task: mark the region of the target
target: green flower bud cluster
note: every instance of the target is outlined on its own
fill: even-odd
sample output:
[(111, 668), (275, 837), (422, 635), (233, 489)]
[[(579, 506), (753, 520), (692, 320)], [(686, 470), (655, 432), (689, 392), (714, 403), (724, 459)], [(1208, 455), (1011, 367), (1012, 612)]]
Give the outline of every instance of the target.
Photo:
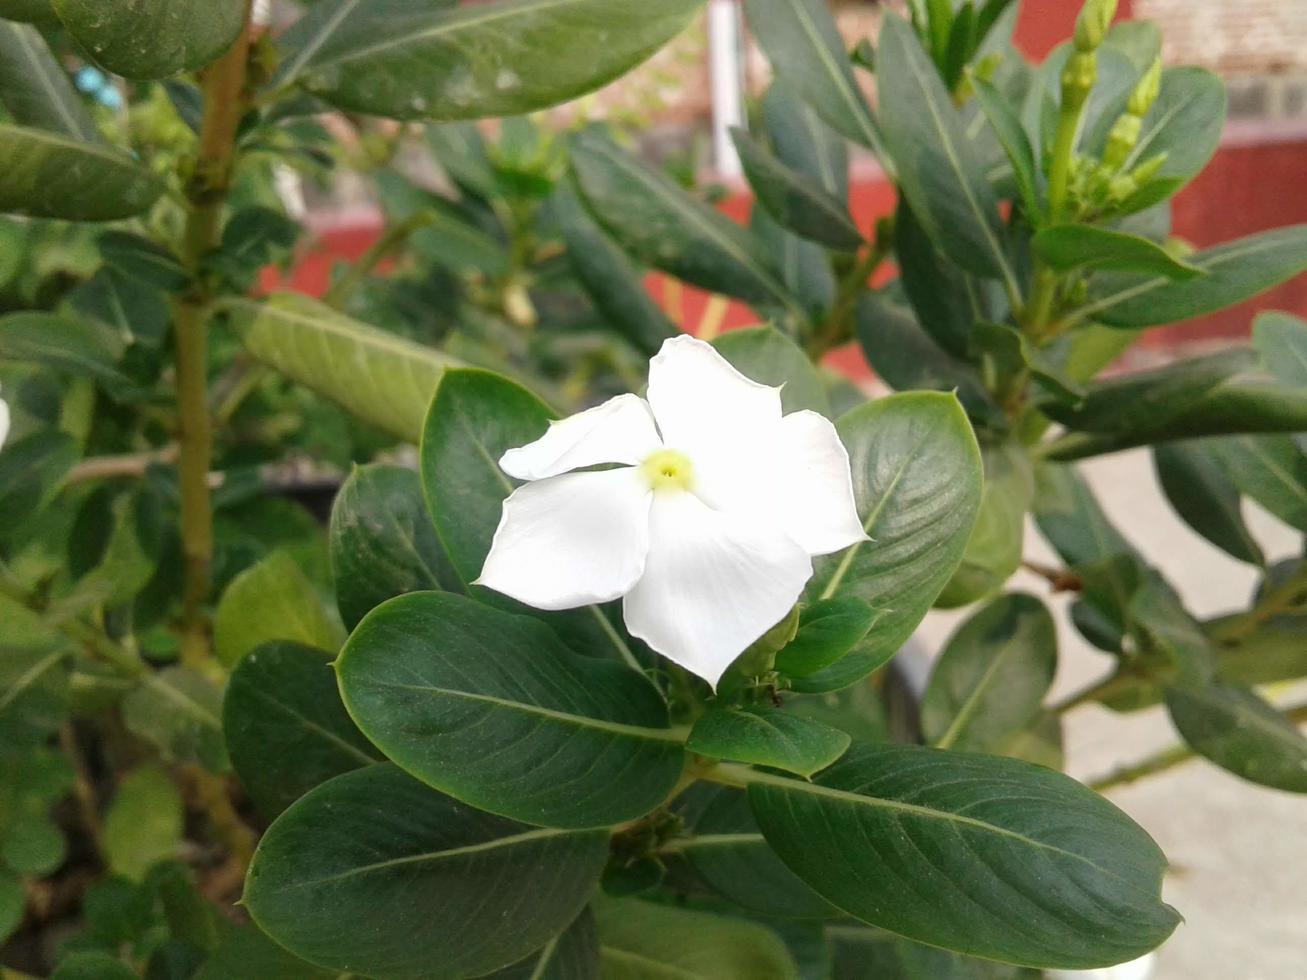
[(1076, 22), (1073, 42), (1077, 53), (1092, 53), (1101, 45), (1109, 29), (1117, 8), (1117, 0), (1087, 0)]
[(1126, 111), (1118, 118), (1111, 131), (1102, 162), (1110, 168), (1119, 169), (1126, 161), (1138, 142), (1144, 120), (1159, 95), (1162, 67), (1160, 57), (1153, 63), (1130, 95)]

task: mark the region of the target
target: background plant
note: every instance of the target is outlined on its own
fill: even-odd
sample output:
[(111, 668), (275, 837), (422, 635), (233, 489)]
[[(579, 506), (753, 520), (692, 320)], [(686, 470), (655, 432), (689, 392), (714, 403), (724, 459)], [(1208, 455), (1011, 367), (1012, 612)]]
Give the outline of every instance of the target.
[[(1033, 67), (1010, 46), (1013, 3), (916, 4), (849, 56), (819, 0), (746, 0), (746, 15), (778, 75), (737, 144), (758, 204), (746, 229), (600, 126), (553, 133), (523, 115), (592, 90), (645, 58), (689, 22), (697, 2), (499, 0), (479, 6), (320, 0), (278, 38), (251, 29), (243, 0), (149, 3), (108, 11), (80, 0), (0, 1), (0, 211), (0, 381), (15, 422), (0, 457), (0, 922), (23, 969), (64, 977), (163, 976), (640, 976), (678, 970), (708, 977), (1012, 975), (1128, 959), (1164, 940), (1177, 919), (1157, 898), (1164, 858), (1125, 815), (1066, 778), (1003, 756), (1060, 769), (1060, 716), (1090, 700), (1124, 712), (1165, 701), (1183, 744), (1108, 781), (1132, 779), (1196, 753), (1254, 782), (1304, 792), (1303, 707), (1273, 708), (1254, 688), (1306, 674), (1307, 576), (1302, 560), (1268, 565), (1238, 514), (1244, 496), (1306, 532), (1307, 325), (1284, 314), (1259, 318), (1250, 347), (1121, 378), (1098, 376), (1144, 329), (1229, 306), (1307, 269), (1307, 229), (1290, 227), (1195, 253), (1169, 238), (1169, 201), (1215, 151), (1225, 113), (1221, 83), (1201, 69), (1159, 67), (1157, 31), (1090, 0), (1069, 43)], [(804, 605), (746, 655), (719, 698), (639, 647), (608, 609), (540, 614), (472, 588), (510, 485), (492, 462), (566, 410), (642, 384), (645, 358), (678, 329), (643, 289), (646, 268), (750, 305), (761, 326), (720, 336), (719, 350), (752, 378), (785, 385), (785, 404), (838, 417), (872, 545), (823, 561)], [(1174, 509), (1202, 536), (1264, 574), (1243, 611), (1202, 622), (1098, 508), (1074, 461), (1147, 444)], [(363, 260), (337, 272), (324, 300), (256, 289), (263, 268), (288, 261), (303, 232), (275, 191), (280, 167), (320, 180), (342, 166), (374, 181), (389, 224)], [(1058, 652), (1051, 614), (1039, 597), (1003, 591), (1021, 561), (1027, 512), (1064, 560), (1049, 583), (1074, 592), (1073, 625), (1119, 664), (1112, 675), (1063, 703), (1047, 703)], [(891, 660), (931, 606), (977, 606), (945, 648), (919, 701), (896, 679)], [(874, 151), (901, 191), (894, 219), (862, 230), (847, 212), (849, 141)], [(873, 401), (814, 365), (828, 351), (855, 338), (895, 395)], [(131, 81), (70, 84), (69, 58)], [(435, 161), (444, 180), (424, 187), (405, 163), (416, 152)], [(399, 698), (396, 680), (413, 675), (437, 693)], [(354, 130), (346, 144), (321, 123), (329, 109)], [(498, 706), (471, 718), (453, 688)], [(347, 470), (325, 529), (315, 516)], [(507, 116), (493, 139), (469, 122)], [(891, 262), (899, 274), (879, 290), (867, 283)], [(874, 111), (859, 85), (868, 70), (877, 80)]]

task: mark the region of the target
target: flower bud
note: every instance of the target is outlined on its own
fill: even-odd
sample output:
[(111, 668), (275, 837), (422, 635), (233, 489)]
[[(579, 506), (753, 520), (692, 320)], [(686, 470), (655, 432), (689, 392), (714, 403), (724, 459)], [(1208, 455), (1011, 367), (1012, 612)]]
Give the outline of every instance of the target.
[(1063, 107), (1077, 109), (1085, 103), (1097, 79), (1097, 59), (1095, 54), (1077, 52), (1072, 54), (1063, 71), (1061, 78)]
[(1162, 63), (1159, 56), (1151, 65), (1133, 91), (1128, 102), (1128, 113), (1141, 119), (1146, 116), (1159, 95), (1162, 70)]
[(1152, 179), (1164, 164), (1169, 156), (1168, 152), (1162, 152), (1150, 158), (1139, 165), (1131, 172), (1131, 176), (1136, 183), (1142, 185)]
[(1121, 116), (1112, 127), (1103, 158), (1103, 163), (1113, 170), (1119, 168), (1126, 160), (1138, 141), (1142, 126), (1142, 118), (1127, 112)]
[(1097, 49), (1105, 37), (1116, 11), (1118, 0), (1087, 0), (1076, 22), (1074, 37), (1075, 48), (1080, 52), (1089, 53)]

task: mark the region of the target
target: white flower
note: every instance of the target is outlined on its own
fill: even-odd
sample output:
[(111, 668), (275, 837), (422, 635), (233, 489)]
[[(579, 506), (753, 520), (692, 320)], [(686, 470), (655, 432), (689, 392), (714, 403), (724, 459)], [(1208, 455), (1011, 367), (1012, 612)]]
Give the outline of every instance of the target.
[(0, 397), (0, 448), (2, 448), (7, 438), (10, 426), (10, 414), (8, 404)]
[(507, 474), (528, 482), (509, 497), (478, 583), (541, 609), (561, 610), (622, 598), (627, 629), (659, 653), (715, 685), (734, 659), (789, 612), (812, 574), (811, 556), (831, 553), (867, 539), (855, 507), (848, 455), (830, 421), (809, 410), (782, 416), (780, 389), (756, 383), (738, 372), (708, 344), (685, 336), (667, 340), (650, 365), (647, 399), (627, 394), (553, 424), (539, 440), (506, 453), (498, 464)]

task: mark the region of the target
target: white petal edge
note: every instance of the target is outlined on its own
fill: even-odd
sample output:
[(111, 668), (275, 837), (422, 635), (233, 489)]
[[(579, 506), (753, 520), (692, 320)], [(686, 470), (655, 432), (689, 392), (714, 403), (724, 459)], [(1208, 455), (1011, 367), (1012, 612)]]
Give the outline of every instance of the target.
[(833, 423), (816, 412), (804, 410), (784, 416), (777, 430), (777, 440), (772, 450), (771, 497), (775, 515), (783, 532), (813, 556), (830, 554), (868, 539), (856, 506), (849, 456)]
[(723, 673), (742, 652), (790, 611), (813, 572), (810, 558), (797, 543), (770, 528), (710, 508), (691, 493), (656, 493), (650, 512), (650, 549), (643, 576), (624, 598), (624, 620), (629, 631), (659, 653), (716, 686)]
[(661, 446), (647, 402), (635, 395), (625, 394), (613, 398), (595, 407), (550, 424), (544, 435), (528, 445), (510, 450), (500, 459), (499, 465), (507, 474), (520, 480), (540, 480), (581, 468), (603, 463), (637, 464)]
[(477, 584), (488, 587), (539, 609), (560, 610), (609, 601), (624, 595), (644, 573), (649, 544), (649, 516), (652, 493), (646, 481), (634, 467), (603, 471), (565, 474), (524, 485), (505, 501), (502, 517)]
[(0, 399), (0, 447), (2, 447), (6, 441), (10, 426), (10, 414), (8, 404), (2, 399)]
[(686, 452), (698, 468), (716, 455), (744, 443), (765, 442), (782, 415), (780, 389), (755, 382), (738, 371), (709, 344), (685, 335), (666, 340), (650, 363), (647, 398), (666, 447)]

